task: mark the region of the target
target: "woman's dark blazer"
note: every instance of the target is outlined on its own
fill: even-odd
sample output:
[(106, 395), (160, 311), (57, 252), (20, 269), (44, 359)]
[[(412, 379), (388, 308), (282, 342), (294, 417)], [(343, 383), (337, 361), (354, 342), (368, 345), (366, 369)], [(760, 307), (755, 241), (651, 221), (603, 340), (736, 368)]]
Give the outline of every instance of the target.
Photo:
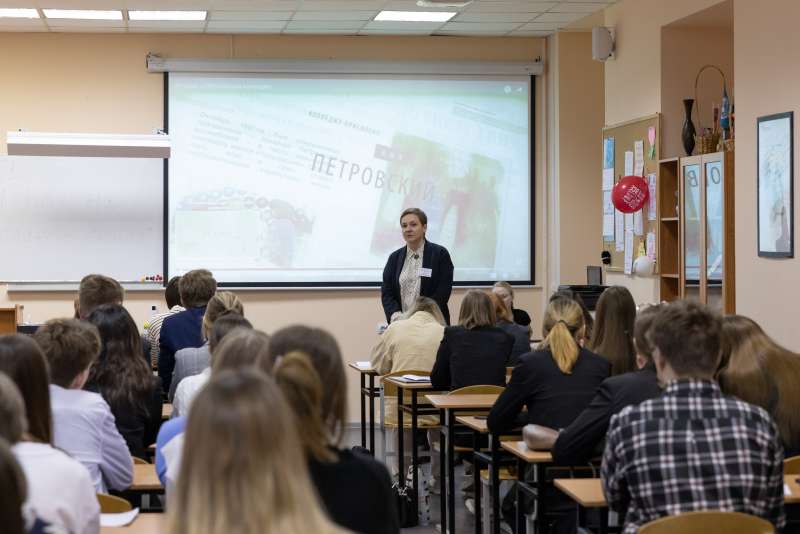
[[(450, 323), (448, 304), (452, 289), (454, 267), (447, 248), (426, 240), (424, 248), (422, 268), (431, 268), (431, 277), (421, 277), (420, 295), (431, 298), (437, 302), (447, 323)], [(399, 278), (406, 258), (407, 245), (390, 254), (383, 272), (383, 280), (381, 288), (381, 298), (387, 322), (391, 320), (392, 314), (402, 310)]]

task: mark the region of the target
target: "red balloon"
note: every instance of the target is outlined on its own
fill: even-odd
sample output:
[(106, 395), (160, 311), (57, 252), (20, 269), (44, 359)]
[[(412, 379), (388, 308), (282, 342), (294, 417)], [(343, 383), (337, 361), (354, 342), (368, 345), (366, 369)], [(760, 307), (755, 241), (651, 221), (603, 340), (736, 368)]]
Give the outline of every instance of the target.
[(611, 198), (614, 205), (618, 210), (624, 213), (632, 213), (641, 209), (648, 200), (649, 192), (648, 184), (642, 177), (636, 176), (625, 176), (618, 181), (614, 186), (612, 190)]

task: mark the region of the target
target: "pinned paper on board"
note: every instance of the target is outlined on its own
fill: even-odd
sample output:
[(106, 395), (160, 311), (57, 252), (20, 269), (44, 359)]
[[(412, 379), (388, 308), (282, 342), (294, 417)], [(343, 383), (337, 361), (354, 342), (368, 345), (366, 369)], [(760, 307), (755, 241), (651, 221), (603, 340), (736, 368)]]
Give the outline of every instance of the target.
[(624, 246), (625, 250), (624, 259), (624, 274), (632, 274), (634, 239), (633, 230), (625, 230)]
[(625, 231), (631, 230), (632, 232), (634, 229), (634, 214), (632, 213), (627, 213), (625, 214), (624, 215), (624, 227)]
[(604, 138), (603, 143), (603, 169), (612, 169), (612, 174), (613, 176), (614, 160), (614, 150), (615, 142), (613, 136), (608, 138)]
[(637, 236), (642, 236), (644, 232), (643, 231), (643, 215), (641, 209), (633, 214), (634, 216), (634, 222), (633, 226), (634, 230), (634, 234)]
[(648, 202), (648, 220), (652, 221), (656, 220), (657, 211), (656, 202), (656, 182), (657, 178), (655, 173), (652, 173), (647, 176), (649, 193)]
[(603, 191), (603, 213), (607, 215), (613, 215), (615, 210), (611, 197), (611, 191)]
[(645, 245), (644, 241), (640, 241), (638, 245), (638, 247), (636, 257), (641, 257), (646, 256)]
[(642, 140), (634, 141), (634, 165), (633, 174), (637, 176), (643, 176), (644, 166), (644, 143)]
[(646, 237), (646, 255), (655, 262), (656, 259), (656, 247), (655, 232), (649, 231)]
[(624, 235), (625, 231), (624, 222), (624, 214), (618, 210), (614, 210), (615, 226), (615, 250), (619, 252), (624, 250)]
[(602, 191), (609, 191), (613, 188), (614, 184), (614, 171), (613, 167), (608, 169), (604, 169), (602, 173)]
[(624, 168), (624, 176), (629, 176), (633, 174), (634, 164), (634, 153), (631, 151), (626, 151), (624, 157), (625, 157)]
[(649, 159), (655, 159), (655, 151), (656, 131), (655, 127), (652, 126), (648, 128), (648, 134), (649, 148), (648, 155)]
[(613, 212), (610, 214), (603, 214), (603, 242), (613, 242), (615, 234), (615, 220)]

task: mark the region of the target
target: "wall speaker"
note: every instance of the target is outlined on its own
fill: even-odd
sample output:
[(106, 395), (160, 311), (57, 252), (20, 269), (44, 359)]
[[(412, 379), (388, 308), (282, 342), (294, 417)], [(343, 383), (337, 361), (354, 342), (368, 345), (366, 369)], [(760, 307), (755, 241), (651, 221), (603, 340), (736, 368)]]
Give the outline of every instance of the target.
[(614, 41), (610, 30), (606, 27), (599, 26), (592, 29), (592, 56), (594, 60), (601, 61), (605, 61), (614, 54)]

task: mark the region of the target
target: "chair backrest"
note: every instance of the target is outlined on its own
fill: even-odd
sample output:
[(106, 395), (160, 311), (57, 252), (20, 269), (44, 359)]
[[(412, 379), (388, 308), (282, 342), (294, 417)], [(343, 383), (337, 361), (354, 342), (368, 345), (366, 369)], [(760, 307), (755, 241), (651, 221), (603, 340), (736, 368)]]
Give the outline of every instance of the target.
[(495, 385), (474, 385), (470, 386), (467, 386), (453, 390), (448, 393), (450, 395), (483, 394), (498, 394), (503, 393), (504, 387)]
[(405, 375), (408, 374), (422, 376), (430, 376), (430, 370), (418, 370), (410, 369), (408, 370), (402, 370), (389, 373), (381, 377), (381, 381), (383, 384), (384, 397), (394, 397), (397, 393), (397, 387), (393, 384), (385, 381), (386, 378)]
[(135, 465), (149, 464), (150, 463), (141, 458), (134, 456), (132, 458)]
[(102, 493), (98, 493), (96, 494), (100, 507), (101, 513), (121, 513), (130, 511), (132, 507), (131, 503), (122, 498)]
[(643, 525), (639, 530), (639, 534), (707, 534), (711, 532), (723, 532), (727, 534), (769, 534), (774, 533), (774, 528), (771, 523), (759, 517), (738, 512), (712, 511), (698, 511), (660, 518)]
[(789, 475), (800, 475), (800, 456), (793, 456), (784, 460), (784, 474)]

